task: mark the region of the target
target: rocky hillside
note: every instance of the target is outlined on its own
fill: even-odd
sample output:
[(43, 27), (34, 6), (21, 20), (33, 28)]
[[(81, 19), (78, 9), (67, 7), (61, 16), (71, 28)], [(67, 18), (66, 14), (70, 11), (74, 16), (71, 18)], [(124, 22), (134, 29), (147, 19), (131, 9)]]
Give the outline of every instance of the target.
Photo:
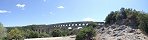
[(96, 36), (97, 40), (148, 40), (148, 37), (142, 33), (143, 32), (138, 29), (135, 29), (129, 26), (121, 25), (122, 26), (116, 25), (112, 25), (107, 27), (102, 27), (99, 29), (97, 29), (98, 33), (97, 31), (97, 38)]
[[(107, 27), (103, 27), (97, 30), (98, 32), (97, 38), (98, 37), (97, 39), (100, 40), (148, 40), (148, 37), (146, 36), (148, 33), (148, 13), (146, 13), (142, 11), (138, 11), (134, 9), (128, 8), (121, 8), (121, 9), (117, 11), (113, 11), (109, 14), (108, 15), (105, 20), (105, 26)], [(146, 34), (143, 34), (144, 33)]]

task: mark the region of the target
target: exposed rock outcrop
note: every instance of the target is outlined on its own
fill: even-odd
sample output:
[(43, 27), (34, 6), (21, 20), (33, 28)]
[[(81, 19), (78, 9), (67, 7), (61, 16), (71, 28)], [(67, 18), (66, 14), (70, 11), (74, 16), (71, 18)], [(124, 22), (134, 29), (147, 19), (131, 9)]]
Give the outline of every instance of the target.
[(117, 25), (112, 25), (108, 27), (101, 27), (101, 28), (96, 31), (98, 31), (97, 35), (98, 39), (96, 40), (148, 40), (148, 37), (143, 34), (139, 29), (135, 29), (128, 26), (122, 25), (121, 26)]

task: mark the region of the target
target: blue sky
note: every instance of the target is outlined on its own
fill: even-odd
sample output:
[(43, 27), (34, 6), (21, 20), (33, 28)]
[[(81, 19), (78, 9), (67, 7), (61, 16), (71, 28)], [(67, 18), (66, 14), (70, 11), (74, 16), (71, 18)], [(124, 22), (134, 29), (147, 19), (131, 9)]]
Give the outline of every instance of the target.
[(102, 21), (100, 22), (104, 21), (105, 17), (112, 11), (114, 11), (118, 10), (122, 7), (127, 8), (131, 8), (142, 11), (147, 12), (148, 12), (147, 6), (148, 2), (147, 0), (0, 0), (0, 22), (5, 26), (19, 26), (35, 24), (50, 24), (57, 23), (78, 21)]

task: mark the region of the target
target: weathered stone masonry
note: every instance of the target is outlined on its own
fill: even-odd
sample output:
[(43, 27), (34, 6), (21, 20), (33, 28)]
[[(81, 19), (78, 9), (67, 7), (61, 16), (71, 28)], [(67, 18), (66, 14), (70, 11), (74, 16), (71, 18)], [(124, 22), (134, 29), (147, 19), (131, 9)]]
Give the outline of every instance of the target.
[[(42, 32), (48, 32), (52, 30), (52, 29), (57, 27), (61, 28), (70, 29), (78, 29), (83, 28), (83, 27), (88, 25), (88, 24), (92, 23), (92, 21), (84, 21), (80, 22), (68, 22), (62, 23), (52, 24), (45, 26), (43, 26), (35, 28), (35, 31)], [(103, 26), (104, 24), (104, 22), (93, 22), (94, 23), (98, 24), (96, 25), (99, 26)]]

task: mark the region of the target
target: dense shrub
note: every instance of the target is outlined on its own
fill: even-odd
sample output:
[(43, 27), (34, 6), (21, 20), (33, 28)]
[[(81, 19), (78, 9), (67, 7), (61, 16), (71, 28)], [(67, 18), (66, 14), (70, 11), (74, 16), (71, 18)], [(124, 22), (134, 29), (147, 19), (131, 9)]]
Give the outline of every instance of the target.
[(49, 34), (43, 32), (43, 33), (40, 32), (39, 34), (39, 32), (27, 30), (25, 34), (25, 37), (28, 38), (38, 38), (49, 37)]
[(13, 29), (9, 31), (11, 32), (8, 32), (8, 37), (7, 35), (8, 39), (12, 39), (11, 40), (13, 39), (18, 40), (22, 40), (24, 37), (24, 32), (23, 31), (16, 28)]
[(93, 40), (93, 38), (96, 34), (95, 35), (95, 31), (92, 26), (88, 26), (86, 27), (85, 27), (79, 31), (76, 37), (76, 40)]
[(53, 37), (57, 37), (62, 36), (62, 31), (58, 29), (56, 29), (52, 31), (51, 34)]
[(138, 27), (143, 31), (145, 31), (143, 32), (148, 34), (148, 14), (143, 14), (140, 18), (139, 20), (140, 20), (139, 24), (140, 23)]

